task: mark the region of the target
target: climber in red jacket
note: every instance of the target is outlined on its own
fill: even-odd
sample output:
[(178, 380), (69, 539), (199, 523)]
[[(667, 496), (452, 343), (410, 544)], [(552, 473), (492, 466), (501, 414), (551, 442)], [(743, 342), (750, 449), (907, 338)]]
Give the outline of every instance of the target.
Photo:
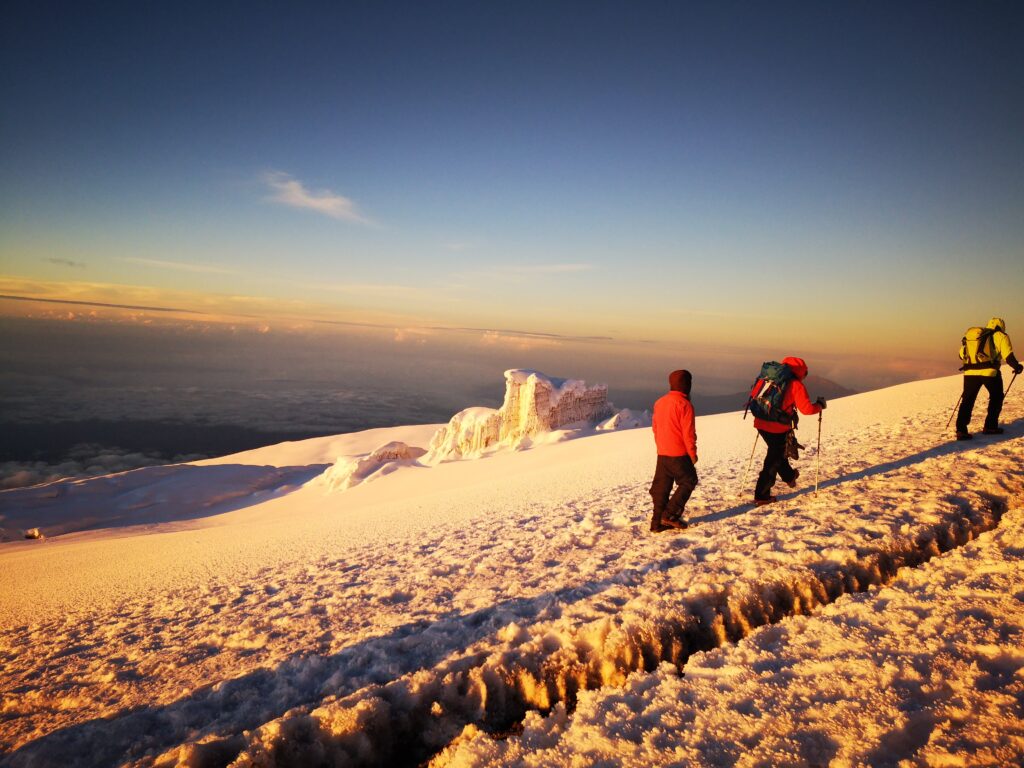
[[(811, 402), (803, 381), (808, 373), (808, 368), (803, 358), (787, 357), (781, 362), (791, 373), (783, 391), (780, 405), (773, 413), (774, 418), (761, 418), (755, 413), (754, 425), (768, 446), (768, 451), (755, 488), (755, 505), (759, 506), (777, 501), (770, 492), (778, 477), (794, 488), (800, 472), (790, 465), (787, 454), (787, 441), (795, 426), (797, 419), (797, 410), (806, 415), (818, 414), (827, 406), (823, 397)], [(762, 383), (760, 379), (755, 388)], [(752, 398), (757, 393), (751, 392)]]
[[(669, 376), (670, 391), (655, 402), (652, 425), (658, 454), (655, 474), (650, 489), (654, 507), (650, 531), (659, 532), (671, 528), (684, 529), (688, 526), (683, 516), (685, 506), (698, 481), (695, 466), (698, 459), (694, 411), (689, 398), (693, 377), (687, 370), (675, 370)], [(673, 483), (676, 487), (672, 494)]]

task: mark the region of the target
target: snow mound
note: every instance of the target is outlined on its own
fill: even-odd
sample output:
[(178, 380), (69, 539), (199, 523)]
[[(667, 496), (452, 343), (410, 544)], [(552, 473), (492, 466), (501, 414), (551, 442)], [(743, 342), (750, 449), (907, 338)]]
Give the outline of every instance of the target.
[(430, 463), (476, 457), (497, 447), (519, 448), (528, 446), (536, 435), (555, 432), (573, 424), (592, 428), (596, 423), (613, 418), (613, 408), (607, 399), (607, 385), (600, 384), (588, 387), (583, 380), (553, 378), (535, 370), (512, 369), (505, 372), (506, 390), (503, 405), (498, 409), (477, 407), (464, 410), (455, 415), (449, 423), (434, 435), (426, 461)]
[(595, 428), (595, 430), (601, 432), (648, 427), (652, 426), (652, 417), (650, 411), (644, 411), (640, 413), (635, 413), (629, 409), (623, 409), (604, 421), (600, 422)]
[(367, 455), (360, 457), (339, 457), (333, 466), (320, 476), (319, 481), (327, 486), (329, 491), (338, 491), (345, 490), (361, 483), (371, 481), (387, 475), (401, 467), (416, 465), (419, 458), (426, 454), (426, 450), (418, 447), (412, 447), (401, 441), (392, 441), (376, 448)]

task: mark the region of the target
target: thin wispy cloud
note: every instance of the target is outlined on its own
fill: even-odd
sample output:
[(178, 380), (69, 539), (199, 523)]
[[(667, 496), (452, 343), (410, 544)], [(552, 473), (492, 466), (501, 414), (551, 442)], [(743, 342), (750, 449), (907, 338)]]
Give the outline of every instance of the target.
[(83, 268), (87, 266), (85, 263), (63, 258), (49, 258), (45, 260), (55, 265), (76, 268)]
[(485, 336), (508, 337), (518, 337), (532, 339), (562, 341), (582, 341), (586, 342), (599, 341), (613, 341), (614, 337), (606, 336), (588, 336), (526, 331), (511, 329), (487, 328), (477, 327), (431, 326), (437, 330), (444, 330), (462, 332), (481, 333)]
[(122, 261), (148, 266), (169, 269), (201, 273), (226, 274), (235, 274), (236, 270), (229, 269), (215, 265), (191, 263), (134, 257), (121, 257)]
[(451, 241), (442, 244), (443, 248), (451, 252), (460, 253), (479, 248), (476, 243), (468, 241)]
[(264, 175), (263, 180), (272, 193), (268, 200), (291, 207), (310, 210), (332, 218), (372, 226), (376, 226), (374, 222), (359, 212), (354, 201), (349, 198), (326, 189), (310, 190), (303, 183), (287, 174), (280, 172), (270, 172)]
[(550, 264), (538, 264), (502, 265), (448, 275), (446, 287), (456, 290), (469, 288), (478, 284), (482, 281), (496, 281), (521, 282), (540, 276), (573, 275), (594, 269), (594, 265), (585, 263), (554, 263)]
[(593, 268), (593, 265), (584, 263), (568, 263), (564, 264), (511, 265), (500, 267), (497, 271), (509, 274), (520, 274), (524, 275), (539, 274), (554, 274), (573, 273), (587, 271)]
[(545, 336), (503, 334), (497, 331), (487, 331), (482, 336), (480, 340), (481, 345), (490, 347), (494, 346), (514, 348), (523, 351), (541, 348), (556, 348), (562, 346), (562, 342), (557, 338)]
[(317, 284), (302, 284), (302, 289), (308, 291), (326, 291), (334, 293), (341, 293), (359, 295), (389, 296), (402, 295), (418, 292), (418, 289), (411, 286), (396, 284), (350, 283), (319, 283)]

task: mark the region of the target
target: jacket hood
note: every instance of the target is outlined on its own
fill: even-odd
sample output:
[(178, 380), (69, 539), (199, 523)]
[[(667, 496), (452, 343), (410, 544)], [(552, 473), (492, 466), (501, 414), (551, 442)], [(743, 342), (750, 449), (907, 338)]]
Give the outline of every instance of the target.
[(669, 376), (669, 380), (670, 390), (674, 391), (678, 391), (686, 395), (690, 394), (692, 382), (692, 376), (690, 372), (684, 369), (680, 369), (672, 372)]
[(987, 328), (992, 329), (996, 329), (1005, 332), (1005, 322), (1003, 318), (997, 317), (992, 317), (987, 324)]
[(802, 380), (808, 375), (808, 366), (802, 358), (794, 357), (785, 357), (782, 362), (792, 369), (798, 380)]

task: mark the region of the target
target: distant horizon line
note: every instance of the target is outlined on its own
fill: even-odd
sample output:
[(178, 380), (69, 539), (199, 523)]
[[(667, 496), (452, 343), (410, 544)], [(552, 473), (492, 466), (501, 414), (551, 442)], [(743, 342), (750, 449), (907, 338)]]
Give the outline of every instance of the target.
[(201, 315), (211, 315), (211, 313), (195, 310), (170, 307), (164, 307), (110, 303), (81, 300), (42, 298), (4, 294), (0, 294), (0, 300), (36, 302), (97, 307), (175, 313), (183, 313)]

